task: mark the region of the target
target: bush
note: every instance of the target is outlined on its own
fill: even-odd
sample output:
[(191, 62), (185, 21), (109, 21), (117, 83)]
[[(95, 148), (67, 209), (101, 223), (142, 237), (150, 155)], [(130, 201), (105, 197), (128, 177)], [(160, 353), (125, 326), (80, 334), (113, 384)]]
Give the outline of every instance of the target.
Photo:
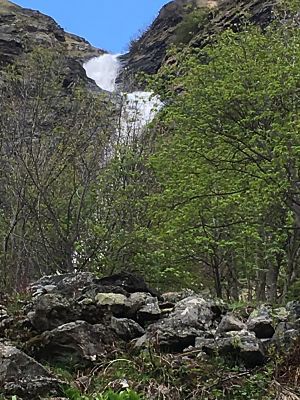
[(78, 389), (74, 388), (69, 388), (65, 390), (65, 394), (69, 400), (142, 400), (141, 396), (139, 395), (134, 391), (129, 389), (123, 390), (120, 392), (115, 392), (111, 390), (108, 391), (102, 394), (97, 395), (97, 394), (86, 396), (87, 395), (82, 395)]
[(202, 9), (196, 9), (189, 13), (185, 15), (181, 23), (177, 27), (175, 31), (175, 35), (174, 42), (176, 44), (185, 44), (189, 43), (192, 38), (197, 34), (207, 18), (209, 10), (201, 8)]

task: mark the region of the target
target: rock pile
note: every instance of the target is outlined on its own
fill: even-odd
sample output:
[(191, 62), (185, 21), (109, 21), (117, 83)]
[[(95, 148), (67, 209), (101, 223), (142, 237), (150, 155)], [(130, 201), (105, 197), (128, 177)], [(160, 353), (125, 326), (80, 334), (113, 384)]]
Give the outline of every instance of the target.
[[(275, 310), (267, 306), (262, 306), (251, 313), (247, 320), (242, 320), (228, 311), (222, 302), (205, 298), (190, 291), (160, 296), (148, 287), (141, 277), (124, 272), (107, 278), (100, 279), (89, 273), (69, 274), (45, 277), (31, 286), (31, 300), (24, 306), (21, 326), (26, 327), (31, 333), (31, 338), (22, 345), (22, 350), (13, 346), (9, 332), (15, 329), (14, 322), (4, 307), (0, 306), (0, 325), (9, 320), (9, 328), (0, 329), (0, 379), (1, 389), (4, 394), (17, 394), (32, 399), (47, 393), (59, 394), (59, 382), (41, 365), (46, 362), (51, 365), (88, 366), (110, 357), (114, 350), (124, 348), (125, 343), (131, 341), (136, 349), (152, 345), (165, 352), (183, 352), (187, 349), (206, 353), (208, 356), (218, 354), (249, 367), (254, 367), (262, 364), (267, 360), (266, 351), (270, 345), (289, 347), (300, 334), (300, 303), (293, 302), (284, 307)], [(20, 318), (16, 326), (20, 327)]]

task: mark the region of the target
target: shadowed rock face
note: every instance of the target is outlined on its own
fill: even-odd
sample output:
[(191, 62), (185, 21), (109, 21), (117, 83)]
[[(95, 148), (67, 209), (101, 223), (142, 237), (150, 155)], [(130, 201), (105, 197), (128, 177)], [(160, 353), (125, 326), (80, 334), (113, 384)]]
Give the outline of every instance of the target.
[(124, 68), (119, 77), (117, 83), (127, 90), (130, 90), (134, 80), (134, 75), (138, 72), (142, 71), (148, 74), (153, 74), (157, 72), (161, 65), (166, 53), (167, 49), (171, 43), (176, 27), (183, 19), (184, 11), (183, 2), (173, 1), (163, 6), (159, 14), (150, 27), (138, 40), (132, 42), (130, 48), (130, 52), (119, 58), (123, 61)]
[(142, 72), (149, 74), (155, 74), (167, 60), (166, 57), (167, 50), (174, 41), (177, 26), (181, 23), (185, 15), (193, 9), (198, 7), (207, 9), (207, 16), (204, 23), (199, 24), (197, 31), (187, 46), (202, 47), (212, 41), (215, 35), (230, 27), (236, 30), (241, 28), (238, 26), (244, 26), (245, 16), (252, 23), (265, 27), (271, 22), (272, 11), (273, 7), (277, 0), (266, 0), (262, 2), (261, 0), (174, 0), (164, 6), (157, 17), (152, 24), (140, 38), (133, 42), (128, 53), (121, 57), (124, 67), (119, 76), (116, 82), (125, 90), (144, 88), (136, 82), (136, 74)]
[(12, 63), (18, 58), (37, 47), (56, 49), (64, 54), (68, 61), (68, 69), (66, 73), (69, 81), (79, 80), (91, 84), (92, 81), (87, 78), (85, 71), (82, 66), (83, 62), (90, 58), (103, 54), (103, 51), (92, 46), (84, 39), (78, 36), (67, 33), (50, 17), (43, 14), (37, 11), (26, 9), (18, 6), (6, 0), (0, 0), (0, 69), (7, 65)]

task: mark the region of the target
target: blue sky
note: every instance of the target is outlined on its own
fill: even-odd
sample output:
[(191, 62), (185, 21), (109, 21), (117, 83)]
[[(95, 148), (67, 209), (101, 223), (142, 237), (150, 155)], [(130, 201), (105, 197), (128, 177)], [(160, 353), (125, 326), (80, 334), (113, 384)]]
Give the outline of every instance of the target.
[(11, 0), (17, 4), (24, 7), (38, 10), (54, 18), (65, 30), (76, 34), (85, 38), (97, 47), (110, 51), (113, 53), (118, 53), (126, 51), (130, 39), (136, 37), (140, 30), (145, 29), (153, 20), (162, 6), (171, 0), (68, 0)]

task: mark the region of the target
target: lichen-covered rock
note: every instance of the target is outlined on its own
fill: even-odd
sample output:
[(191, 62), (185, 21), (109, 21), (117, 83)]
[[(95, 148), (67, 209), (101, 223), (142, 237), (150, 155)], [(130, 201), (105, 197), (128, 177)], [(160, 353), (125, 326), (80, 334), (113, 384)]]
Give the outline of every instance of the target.
[(263, 306), (258, 309), (254, 310), (249, 317), (247, 323), (247, 327), (249, 330), (254, 332), (257, 338), (271, 338), (273, 335), (275, 331), (273, 324), (274, 324), (270, 309), (264, 306)]
[(241, 361), (245, 364), (246, 367), (253, 367), (264, 364), (266, 360), (262, 344), (259, 339), (256, 338), (255, 334), (244, 330), (240, 331), (235, 331), (223, 333), (221, 336), (217, 336), (213, 338), (200, 337), (195, 340), (195, 347), (200, 349), (206, 353), (211, 355), (214, 354), (218, 354), (226, 357), (230, 357), (232, 360)]
[(38, 360), (45, 361), (52, 363), (62, 363), (73, 366), (93, 362), (105, 356), (109, 352), (116, 337), (112, 330), (108, 327), (101, 324), (91, 325), (84, 321), (75, 321), (63, 325), (51, 331), (47, 331), (32, 339), (27, 346), (30, 351)]
[(7, 345), (0, 343), (0, 393), (7, 395), (18, 395), (25, 399), (31, 400), (39, 398), (40, 395), (52, 394), (58, 394), (61, 382), (48, 372), (43, 366), (27, 355), (13, 346)]
[(100, 293), (96, 295), (95, 299), (97, 303), (101, 306), (119, 306), (117, 305), (123, 306), (127, 305), (128, 301), (127, 302), (127, 297), (122, 294), (112, 293)]
[(100, 293), (96, 295), (95, 300), (98, 306), (102, 308), (104, 310), (106, 310), (106, 313), (111, 313), (116, 316), (126, 316), (128, 311), (130, 307), (130, 305), (126, 296), (122, 294), (114, 293)]
[(145, 338), (137, 341), (136, 345), (137, 347), (144, 344), (146, 340), (155, 340), (162, 350), (167, 351), (181, 351), (187, 347), (195, 344), (195, 338), (201, 335), (203, 331), (208, 330), (213, 327), (215, 315), (212, 309), (214, 303), (210, 301), (207, 301), (200, 296), (194, 295), (195, 296), (188, 297), (178, 302), (175, 306), (173, 311), (166, 317), (151, 325), (147, 328)]
[(288, 303), (287, 302), (286, 309), (288, 312), (288, 320), (294, 323), (298, 326), (298, 329), (300, 329), (300, 302), (298, 301), (292, 301)]
[(45, 276), (41, 278), (30, 286), (30, 290), (34, 297), (42, 294), (51, 293), (57, 293), (66, 297), (76, 297), (80, 296), (84, 288), (93, 283), (94, 279), (96, 278), (94, 274), (87, 272), (80, 273), (70, 273), (53, 275)]
[(64, 297), (60, 295), (56, 294), (46, 294), (38, 297), (33, 303), (32, 311), (28, 312), (27, 316), (32, 325), (38, 332), (42, 332), (53, 329), (61, 325), (76, 319), (76, 316), (71, 308), (70, 302)]
[(149, 293), (139, 292), (135, 292), (137, 293), (132, 293), (128, 299), (128, 301), (130, 308), (129, 313), (131, 317), (135, 318), (139, 322), (143, 324), (144, 322), (149, 321), (157, 320), (161, 315), (161, 311), (159, 306), (157, 297), (152, 297)]
[(279, 307), (272, 310), (272, 316), (276, 323), (287, 321), (289, 318), (289, 311), (285, 308), (287, 307)]
[(186, 289), (179, 292), (167, 292), (162, 294), (162, 298), (163, 302), (170, 303), (174, 303), (174, 304), (188, 297), (195, 295), (195, 293), (193, 290), (189, 289)]
[(129, 341), (135, 338), (142, 336), (145, 332), (143, 328), (136, 322), (133, 320), (125, 318), (118, 318), (112, 317), (111, 320), (111, 327), (116, 334), (117, 336), (126, 341)]
[(90, 284), (89, 284), (82, 289), (82, 298), (89, 298), (94, 299), (97, 295), (99, 293), (112, 293), (121, 294), (127, 297), (128, 296), (128, 292), (126, 290), (119, 286), (109, 285), (103, 285), (99, 283), (95, 282), (94, 282)]
[(277, 326), (275, 330), (275, 332), (272, 338), (271, 344), (274, 344), (277, 348), (286, 349), (286, 350), (290, 349), (295, 342), (300, 336), (300, 330), (296, 329), (296, 328), (294, 323), (284, 322), (280, 322)]
[(246, 329), (246, 325), (244, 323), (234, 316), (229, 314), (226, 314), (222, 319), (217, 329), (217, 332), (220, 333), (228, 332), (233, 331), (239, 331), (244, 330)]

